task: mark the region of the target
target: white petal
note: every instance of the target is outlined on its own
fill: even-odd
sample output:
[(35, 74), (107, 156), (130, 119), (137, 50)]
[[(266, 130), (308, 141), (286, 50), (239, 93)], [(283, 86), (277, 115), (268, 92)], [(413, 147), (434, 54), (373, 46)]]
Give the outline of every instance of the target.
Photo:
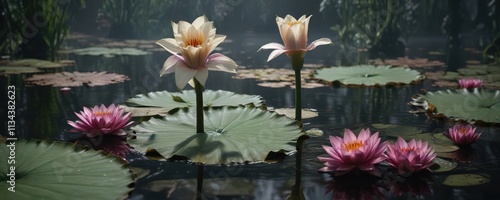
[(208, 68), (204, 67), (205, 68), (202, 68), (198, 70), (197, 71), (197, 72), (195, 76), (196, 80), (199, 80), (197, 81), (201, 83), (200, 84), (204, 87), (208, 76)]
[(197, 18), (193, 21), (192, 25), (196, 27), (196, 28), (200, 28), (201, 26), (207, 22), (208, 22), (208, 20), (204, 14), (203, 16), (201, 16)]
[(206, 64), (207, 68), (212, 70), (228, 72), (232, 73), (236, 73), (235, 69), (236, 69), (238, 65), (230, 58), (222, 54), (218, 53), (214, 53), (208, 57), (208, 61)]
[(171, 22), (171, 24), (174, 35), (178, 34), (178, 24), (174, 22)]
[(187, 67), (183, 66), (178, 66), (176, 67), (175, 68), (175, 77), (176, 85), (179, 90), (182, 90), (188, 82), (191, 79), (195, 76), (198, 70), (191, 69)]
[(215, 37), (209, 45), (210, 45), (209, 53), (213, 51), (217, 46), (225, 40), (226, 36), (224, 35), (216, 35)]
[(169, 52), (173, 54), (176, 54), (180, 52), (179, 49), (179, 47), (175, 39), (171, 38), (164, 38), (159, 40), (155, 43), (161, 46)]
[(282, 44), (276, 43), (272, 42), (274, 43), (269, 43), (262, 46), (258, 51), (260, 51), (262, 49), (274, 49), (278, 50), (279, 49), (284, 50), (285, 48)]
[(306, 48), (308, 52), (309, 51), (315, 49), (317, 46), (324, 45), (332, 44), (332, 41), (328, 38), (322, 38), (318, 39), (314, 41)]
[(268, 62), (280, 55), (288, 51), (289, 50), (280, 49), (278, 50), (276, 50), (272, 51), (268, 58), (267, 62)]
[[(184, 64), (182, 60), (175, 55), (173, 55), (169, 57), (168, 58), (165, 62), (161, 71), (160, 72), (160, 76), (164, 76), (163, 75), (169, 74), (175, 71), (175, 69), (176, 65), (180, 64), (182, 65)], [(178, 63), (178, 62), (182, 62), (183, 63)]]

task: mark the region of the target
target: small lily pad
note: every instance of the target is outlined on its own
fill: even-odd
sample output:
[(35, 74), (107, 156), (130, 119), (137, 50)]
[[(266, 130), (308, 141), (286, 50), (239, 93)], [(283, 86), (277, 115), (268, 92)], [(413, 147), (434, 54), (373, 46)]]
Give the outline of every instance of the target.
[(392, 137), (401, 137), (406, 140), (410, 140), (418, 134), (422, 133), (422, 130), (416, 127), (412, 126), (408, 126), (393, 124), (383, 124), (379, 123), (377, 124), (371, 124), (371, 126), (375, 128), (371, 131), (379, 131), (384, 135)]
[(131, 107), (123, 105), (120, 105), (120, 108), (123, 108), (125, 112), (129, 112), (133, 113), (130, 115), (133, 117), (142, 117), (160, 115), (165, 115), (167, 114), (169, 110), (165, 108), (147, 107)]
[(323, 68), (316, 71), (315, 78), (331, 83), (340, 83), (344, 85), (361, 86), (380, 86), (391, 85), (412, 84), (421, 81), (424, 77), (417, 71), (406, 68), (400, 68), (388, 66), (359, 65), (357, 66)]
[(29, 84), (45, 86), (49, 85), (53, 87), (77, 87), (85, 85), (92, 87), (93, 86), (99, 86), (106, 85), (123, 82), (129, 79), (127, 76), (113, 73), (101, 72), (78, 72), (66, 72), (46, 74), (35, 75), (24, 80)]
[(23, 59), (21, 60), (15, 60), (8, 64), (11, 66), (17, 66), (32, 67), (40, 69), (47, 68), (59, 68), (67, 66), (69, 64), (53, 62), (45, 60), (33, 59)]
[(433, 162), (434, 164), (429, 167), (430, 170), (434, 172), (447, 172), (452, 170), (456, 168), (457, 167), (457, 163), (452, 161), (450, 161), (437, 157), (433, 160)]
[(429, 61), (428, 59), (424, 58), (413, 58), (413, 59), (406, 57), (400, 57), (396, 59), (389, 59), (383, 60), (383, 61), (379, 59), (371, 62), (373, 63), (371, 64), (378, 65), (392, 65), (396, 66), (413, 67), (411, 68), (420, 67), (426, 68), (433, 67), (440, 67), (445, 65), (446, 64), (440, 61)]
[(311, 129), (310, 129), (306, 131), (306, 135), (310, 136), (317, 137), (324, 135), (324, 133), (321, 129), (313, 128)]
[(435, 134), (431, 133), (425, 133), (421, 134), (418, 134), (412, 137), (417, 140), (418, 139), (428, 142), (430, 146), (432, 146), (434, 151), (437, 153), (444, 152), (451, 152), (455, 151), (459, 149), (459, 147), (454, 144), (454, 142), (449, 139), (445, 137), (441, 138), (442, 137), (435, 137)]
[[(284, 115), (290, 118), (294, 119), (295, 117), (295, 108), (277, 108), (279, 109), (274, 109), (273, 111), (279, 114)], [(318, 116), (318, 112), (316, 110), (306, 109), (302, 109), (302, 119), (306, 119), (313, 118)]]
[(0, 75), (4, 75), (19, 74), (24, 74), (39, 73), (43, 71), (33, 67), (29, 67), (11, 66), (0, 66)]
[(117, 48), (97, 47), (90, 47), (88, 48), (77, 49), (68, 51), (66, 52), (70, 53), (74, 53), (78, 55), (100, 56), (109, 57), (113, 57), (119, 55), (124, 55), (133, 56), (144, 55), (149, 54), (149, 52), (134, 48)]
[(443, 182), (444, 185), (456, 187), (472, 186), (484, 184), (489, 182), (490, 180), (490, 176), (486, 174), (481, 173), (479, 174), (456, 174), (447, 176)]

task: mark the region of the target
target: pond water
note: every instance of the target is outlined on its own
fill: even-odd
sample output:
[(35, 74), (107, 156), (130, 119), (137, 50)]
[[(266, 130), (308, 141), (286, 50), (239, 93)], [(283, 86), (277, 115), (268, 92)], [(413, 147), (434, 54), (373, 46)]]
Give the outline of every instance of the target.
[[(478, 127), (478, 131), (483, 134), (478, 142), (472, 145), (473, 152), (468, 154), (472, 161), (459, 164), (457, 168), (449, 172), (430, 174), (414, 181), (383, 183), (365, 176), (355, 176), (344, 179), (334, 179), (327, 174), (321, 174), (316, 171), (323, 165), (315, 157), (325, 154), (320, 145), (329, 145), (328, 135), (341, 135), (344, 128), (354, 129), (376, 123), (386, 123), (415, 126), (426, 132), (437, 133), (447, 129), (449, 125), (445, 121), (431, 120), (422, 114), (418, 115), (409, 113), (410, 107), (408, 103), (413, 95), (418, 94), (423, 89), (431, 91), (439, 88), (431, 86), (431, 81), (426, 80), (419, 84), (397, 87), (385, 87), (365, 88), (328, 86), (310, 89), (303, 89), (303, 107), (318, 110), (319, 117), (303, 120), (305, 129), (318, 128), (324, 132), (323, 136), (311, 137), (305, 144), (301, 154), (302, 170), (296, 170), (296, 155), (292, 155), (277, 163), (230, 166), (209, 166), (205, 168), (203, 195), (207, 199), (285, 199), (293, 193), (301, 193), (307, 199), (331, 199), (336, 196), (344, 194), (367, 199), (494, 199), (500, 195), (500, 164), (498, 156), (500, 149), (500, 129), (493, 127)], [(62, 135), (70, 128), (65, 121), (77, 119), (73, 113), (85, 106), (116, 103), (121, 104), (134, 95), (163, 90), (176, 92), (174, 76), (170, 75), (160, 78), (158, 73), (169, 53), (161, 51), (142, 56), (118, 56), (111, 58), (95, 56), (82, 56), (70, 54), (66, 57), (77, 61), (74, 70), (85, 71), (105, 71), (124, 74), (130, 77), (130, 81), (106, 86), (73, 88), (69, 93), (61, 93), (57, 88), (33, 86), (25, 86), (20, 75), (1, 79), (2, 85), (15, 84), (18, 91), (18, 137), (45, 139), (66, 139)], [(154, 161), (143, 157), (137, 153), (132, 153), (126, 157), (132, 168), (141, 168), (145, 175), (138, 179), (129, 199), (193, 199), (196, 191), (197, 166), (179, 162)], [(276, 68), (291, 68), (288, 59), (282, 56), (268, 63), (265, 62), (269, 52), (255, 52), (261, 45), (273, 41), (280, 41), (277, 34), (269, 34), (249, 32), (243, 34), (229, 37), (230, 41), (222, 44), (219, 50), (235, 60), (240, 65), (248, 69), (271, 67)], [(277, 108), (294, 108), (294, 89), (289, 87), (281, 88), (270, 88), (258, 86), (255, 79), (234, 79), (232, 74), (211, 71), (205, 89), (232, 91), (236, 93), (262, 96), (267, 106)], [(444, 38), (428, 37), (414, 37), (408, 44), (408, 57), (425, 57), (446, 62), (446, 42)], [(443, 180), (449, 175), (463, 173), (485, 173), (491, 177), (489, 182), (478, 186), (454, 187), (443, 185)], [(339, 63), (339, 47), (326, 45), (306, 54), (305, 63), (323, 65), (334, 65)], [(427, 51), (443, 51), (444, 55), (428, 56)], [(467, 59), (478, 59), (479, 55), (469, 53), (465, 55)], [(310, 35), (311, 39), (331, 35), (331, 33)], [(300, 188), (293, 187), (300, 180)], [(5, 104), (3, 97), (1, 104)]]

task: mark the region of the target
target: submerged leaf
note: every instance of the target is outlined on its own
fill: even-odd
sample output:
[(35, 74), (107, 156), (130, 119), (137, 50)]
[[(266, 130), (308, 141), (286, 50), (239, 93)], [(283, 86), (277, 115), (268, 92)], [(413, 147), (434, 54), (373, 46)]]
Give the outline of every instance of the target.
[[(73, 145), (60, 142), (50, 142), (16, 141), (14, 145), (16, 149), (15, 162), (15, 171), (11, 171), (8, 162), (8, 156), (0, 156), (0, 196), (4, 199), (87, 199), (91, 197), (95, 199), (121, 199), (127, 196), (131, 189), (129, 185), (134, 182), (129, 169), (118, 159), (112, 156), (105, 156), (101, 152), (91, 151), (84, 151), (76, 152)], [(12, 186), (6, 181), (12, 178), (7, 174), (15, 172), (15, 192), (8, 191), (7, 188)], [(12, 147), (0, 143), (0, 155), (8, 155)]]
[(444, 185), (452, 186), (456, 187), (471, 186), (479, 185), (487, 183), (490, 181), (490, 176), (486, 174), (481, 173), (479, 174), (456, 174), (447, 176), (445, 180), (443, 182)]
[(196, 116), (194, 111), (180, 111), (172, 115), (168, 115), (161, 119), (152, 119), (131, 128), (137, 132), (135, 139), (129, 139), (129, 144), (141, 151), (145, 151), (149, 148), (153, 148), (166, 158), (170, 158), (175, 155), (189, 158), (192, 162), (201, 163), (208, 165), (213, 164), (225, 164), (251, 162), (263, 162), (271, 151), (281, 151), (279, 150), (291, 151), (295, 150), (296, 139), (304, 133), (295, 121), (283, 116), (260, 109), (254, 109), (247, 107), (239, 107), (233, 108), (223, 107), (218, 109), (209, 109), (205, 111), (204, 116), (205, 133), (196, 133)]
[(99, 86), (106, 85), (123, 82), (129, 79), (127, 76), (113, 73), (108, 73), (104, 71), (102, 72), (66, 72), (47, 74), (34, 75), (34, 76), (26, 79), (25, 81), (30, 84), (45, 86), (49, 85), (55, 87), (77, 87), (85, 85), (90, 86)]
[(410, 84), (418, 82), (423, 80), (423, 76), (417, 71), (405, 68), (401, 68), (386, 66), (358, 65), (359, 66), (341, 67), (336, 67), (324, 68), (317, 70), (315, 78), (320, 79), (329, 83), (334, 82), (338, 82), (345, 85), (364, 86), (378, 86), (393, 85)]

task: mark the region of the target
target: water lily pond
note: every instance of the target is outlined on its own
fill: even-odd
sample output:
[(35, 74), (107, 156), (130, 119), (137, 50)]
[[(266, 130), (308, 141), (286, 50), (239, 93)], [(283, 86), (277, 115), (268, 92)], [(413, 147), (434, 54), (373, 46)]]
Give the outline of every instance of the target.
[[(215, 1), (110, 1), (103, 2), (75, 1), (38, 3), (26, 1), (20, 10), (20, 3), (7, 3), (1, 7), (6, 27), (2, 26), (2, 34), (0, 69), (2, 128), (0, 139), (0, 197), (7, 199), (270, 199), (496, 199), (500, 194), (500, 55), (498, 8), (500, 2), (462, 2), (408, 1), (352, 2), (317, 0), (305, 4), (301, 1)], [(30, 36), (19, 24), (29, 23), (38, 30)], [(36, 15), (44, 16), (44, 23), (37, 21)]]

